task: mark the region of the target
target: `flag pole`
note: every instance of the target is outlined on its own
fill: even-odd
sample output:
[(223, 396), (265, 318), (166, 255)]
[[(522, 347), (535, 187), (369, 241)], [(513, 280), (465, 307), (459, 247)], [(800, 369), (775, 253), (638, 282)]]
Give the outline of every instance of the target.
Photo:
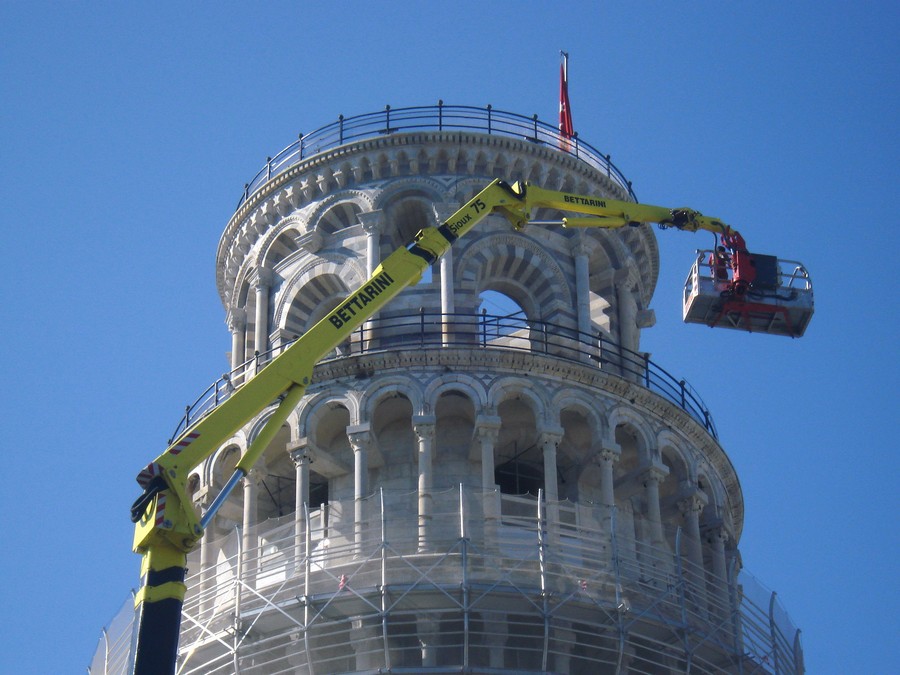
[(561, 50), (560, 53), (561, 58), (560, 67), (560, 91), (559, 114), (560, 149), (569, 152), (571, 147), (570, 139), (575, 138), (568, 89), (568, 53)]

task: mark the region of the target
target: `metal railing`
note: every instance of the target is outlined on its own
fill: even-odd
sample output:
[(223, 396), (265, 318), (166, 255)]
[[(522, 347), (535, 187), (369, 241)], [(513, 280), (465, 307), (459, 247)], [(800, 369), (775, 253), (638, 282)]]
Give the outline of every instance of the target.
[(556, 126), (539, 120), (538, 115), (528, 116), (494, 109), (490, 104), (483, 108), (472, 106), (451, 106), (439, 101), (437, 106), (421, 106), (394, 108), (388, 105), (383, 110), (349, 117), (339, 116), (337, 120), (306, 134), (300, 134), (297, 140), (267, 159), (263, 167), (245, 186), (236, 211), (266, 183), (286, 170), (315, 155), (347, 143), (401, 132), (465, 130), (520, 139), (551, 147), (574, 157), (604, 174), (637, 201), (630, 182), (611, 161), (611, 157), (578, 138), (577, 133), (572, 139), (562, 136)]
[[(588, 334), (550, 322), (529, 320), (520, 314), (502, 316), (486, 314), (444, 313), (422, 310), (418, 312), (385, 316), (371, 320), (355, 331), (348, 340), (323, 361), (370, 353), (408, 349), (478, 348), (525, 352), (593, 366), (652, 391), (680, 407), (702, 425), (713, 438), (719, 438), (712, 415), (700, 396), (686, 380), (677, 378), (650, 359), (647, 354), (627, 349), (611, 341), (602, 333)], [(170, 444), (189, 427), (228, 398), (233, 391), (294, 342), (288, 342), (250, 359), (214, 382), (192, 403), (188, 405), (169, 440)]]

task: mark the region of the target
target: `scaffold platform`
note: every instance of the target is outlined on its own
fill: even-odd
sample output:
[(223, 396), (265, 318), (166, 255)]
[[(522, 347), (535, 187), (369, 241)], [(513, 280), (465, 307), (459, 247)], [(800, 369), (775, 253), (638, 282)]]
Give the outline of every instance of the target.
[(770, 256), (758, 256), (771, 263), (765, 282), (754, 282), (743, 296), (739, 297), (730, 292), (728, 281), (714, 278), (714, 271), (707, 262), (712, 251), (700, 250), (684, 285), (683, 322), (797, 338), (804, 334), (814, 312), (814, 303), (811, 279), (805, 267), (796, 261), (780, 260)]

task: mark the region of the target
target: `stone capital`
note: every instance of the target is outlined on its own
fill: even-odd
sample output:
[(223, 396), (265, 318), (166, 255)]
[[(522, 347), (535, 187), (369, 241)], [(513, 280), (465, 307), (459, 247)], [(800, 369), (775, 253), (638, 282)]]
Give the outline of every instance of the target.
[(621, 447), (617, 444), (605, 444), (596, 451), (594, 456), (595, 462), (607, 462), (614, 463), (620, 460), (622, 452)]
[(265, 475), (264, 467), (257, 466), (250, 469), (243, 479), (245, 487), (253, 485), (253, 486), (258, 485), (263, 479)]
[(655, 310), (651, 309), (645, 309), (641, 310), (638, 310), (636, 314), (636, 323), (637, 327), (643, 329), (653, 327), (656, 322)]
[(420, 441), (426, 441), (433, 440), (435, 432), (436, 417), (432, 415), (415, 415), (412, 419), (413, 430)]
[(629, 291), (635, 288), (637, 281), (633, 269), (629, 267), (616, 269), (613, 275), (613, 280), (617, 287)]
[(669, 469), (663, 464), (653, 463), (645, 468), (640, 477), (645, 487), (650, 483), (658, 483), (666, 477), (669, 473)]
[(500, 416), (482, 415), (478, 415), (475, 422), (475, 432), (476, 436), (485, 440), (490, 440), (495, 442), (499, 434), (502, 422)]
[(576, 257), (590, 255), (593, 245), (593, 240), (589, 239), (583, 230), (577, 230), (570, 243), (572, 254)]
[(351, 618), (351, 624), (353, 628), (351, 632), (351, 643), (355, 651), (358, 651), (368, 644), (365, 641), (377, 638), (380, 634), (381, 625), (380, 622), (374, 621), (369, 617), (358, 616)]
[(368, 235), (378, 235), (383, 232), (385, 224), (385, 213), (381, 210), (374, 210), (357, 214), (357, 219), (364, 231)]
[(427, 646), (433, 643), (439, 635), (440, 625), (438, 618), (427, 614), (422, 614), (416, 620), (417, 632), (420, 644)]
[(259, 291), (260, 290), (267, 289), (272, 286), (274, 279), (274, 273), (270, 268), (262, 267), (257, 268), (257, 276), (254, 284), (254, 288)]
[(374, 442), (374, 436), (368, 423), (356, 425), (351, 425), (346, 428), (347, 437), (354, 452), (368, 450)]
[(562, 427), (548, 425), (538, 429), (539, 442), (543, 445), (550, 444), (557, 446), (561, 441), (564, 435), (565, 431)]
[(243, 308), (233, 307), (229, 307), (226, 316), (226, 323), (229, 330), (233, 333), (241, 331), (246, 327), (246, 312)]
[(715, 519), (714, 521), (706, 524), (701, 529), (706, 539), (710, 544), (723, 545), (728, 541), (729, 535), (721, 519)]
[(708, 502), (707, 496), (701, 491), (697, 490), (679, 499), (677, 503), (680, 510), (686, 516), (690, 514), (699, 514), (706, 506)]
[(307, 465), (312, 463), (312, 459), (310, 449), (306, 438), (297, 441), (288, 443), (286, 447), (287, 452), (293, 462), (298, 467), (305, 463)]
[(213, 501), (214, 496), (208, 485), (196, 488), (198, 489), (191, 494), (191, 499), (194, 504), (205, 510)]

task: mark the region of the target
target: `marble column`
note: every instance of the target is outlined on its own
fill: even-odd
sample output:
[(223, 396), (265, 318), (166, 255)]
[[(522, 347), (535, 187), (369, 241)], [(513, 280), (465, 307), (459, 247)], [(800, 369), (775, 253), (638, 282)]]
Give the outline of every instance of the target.
[[(381, 261), (380, 255), (381, 237), (385, 227), (385, 214), (381, 209), (358, 214), (357, 218), (366, 235), (366, 270), (367, 278), (371, 278)], [(367, 352), (376, 336), (374, 328), (376, 315), (374, 315), (363, 323), (360, 349)]]
[(242, 535), (243, 579), (246, 585), (251, 588), (255, 587), (259, 553), (258, 549), (259, 541), (256, 530), (258, 523), (258, 494), (259, 484), (262, 478), (262, 472), (260, 467), (254, 467), (243, 479), (243, 506)]
[[(441, 258), (440, 263), (441, 306), (442, 318), (442, 334), (443, 344), (446, 345), (453, 341), (454, 326), (452, 316), (455, 312), (455, 295), (453, 265), (453, 249), (449, 248)], [(456, 210), (455, 206), (448, 204), (434, 205), (434, 212), (438, 225), (443, 224)]]
[(650, 529), (650, 537), (652, 545), (661, 546), (664, 542), (660, 505), (659, 490), (659, 482), (668, 475), (668, 468), (663, 465), (652, 465), (643, 473), (642, 478), (646, 508), (646, 516)]
[(571, 654), (576, 645), (577, 635), (572, 629), (571, 621), (557, 620), (552, 633), (554, 640), (553, 656), (554, 664), (554, 671), (560, 673), (570, 673)]
[[(231, 334), (231, 370), (236, 371), (246, 359), (245, 350), (246, 310), (235, 307), (229, 307), (226, 318), (226, 323)], [(235, 373), (235, 378), (239, 377), (242, 373)]]
[(363, 229), (366, 235), (366, 267), (367, 277), (371, 277), (374, 273), (374, 271), (380, 263), (380, 251), (381, 235), (384, 229), (385, 221), (385, 216), (383, 210), (374, 210), (368, 212), (358, 213), (357, 218)]
[(687, 540), (687, 556), (689, 561), (687, 578), (691, 581), (698, 606), (704, 609), (706, 604), (705, 573), (699, 522), (700, 513), (706, 505), (707, 501), (706, 497), (703, 493), (698, 491), (678, 501), (684, 520), (684, 527)]
[(366, 505), (365, 501), (369, 494), (369, 457), (370, 447), (374, 440), (369, 424), (347, 426), (347, 436), (354, 454), (354, 537), (357, 549), (357, 554), (360, 554), (368, 528), (368, 522), (366, 516)]
[(706, 532), (706, 539), (711, 551), (712, 567), (713, 591), (716, 607), (718, 607), (718, 615), (722, 618), (727, 617), (730, 600), (725, 546), (728, 536), (720, 520), (708, 528)]
[(427, 551), (431, 549), (431, 536), (433, 473), (433, 452), (435, 428), (435, 416), (413, 416), (413, 429), (418, 440), (418, 547), (420, 551)]
[[(206, 620), (205, 613), (214, 607), (216, 566), (218, 546), (215, 542), (217, 535), (217, 524), (218, 516), (213, 516), (212, 520), (207, 524), (203, 538), (199, 541), (200, 551), (200, 598), (199, 605), (201, 617), (201, 622)], [(208, 486), (205, 493), (200, 498), (195, 500), (195, 505), (199, 507), (202, 514), (205, 514), (212, 501)]]
[(544, 497), (545, 497), (548, 539), (551, 545), (558, 543), (559, 535), (559, 505), (557, 461), (557, 448), (564, 434), (562, 427), (552, 429), (545, 429), (539, 432), (540, 442), (542, 449), (544, 469)]
[(288, 452), (295, 466), (295, 540), (294, 549), (295, 564), (298, 570), (306, 554), (306, 536), (308, 521), (308, 515), (310, 478), (309, 474), (311, 459), (308, 446), (304, 440), (299, 442), (288, 444)]
[(273, 272), (266, 268), (258, 268), (257, 273), (257, 278), (254, 286), (256, 302), (255, 311), (255, 351), (262, 355), (268, 350), (268, 317), (270, 289), (273, 281)]
[(483, 620), (485, 645), (489, 650), (489, 667), (496, 669), (505, 668), (505, 646), (508, 640), (508, 618), (506, 612), (485, 612), (481, 614)]
[(596, 456), (596, 460), (600, 468), (601, 476), (600, 486), (601, 494), (601, 502), (604, 507), (610, 509), (615, 506), (614, 481), (614, 464), (619, 461), (621, 454), (621, 448), (614, 442), (606, 441)]
[[(618, 269), (614, 275), (618, 321), (619, 346), (623, 349), (633, 352), (637, 350), (638, 341), (637, 320), (637, 304), (634, 294), (635, 282), (629, 269)], [(638, 356), (627, 351), (621, 354), (622, 361), (621, 365), (623, 377), (632, 381), (639, 381), (642, 375), (641, 364), (636, 362)]]
[(479, 415), (476, 420), (475, 433), (479, 448), (481, 467), (482, 503), (485, 532), (484, 539), (486, 545), (496, 544), (496, 532), (501, 516), (500, 492), (496, 489), (494, 452), (501, 425), (501, 420), (498, 416), (488, 415)]
[(702, 546), (699, 523), (700, 513), (706, 505), (706, 498), (698, 492), (679, 500), (678, 504), (684, 518), (685, 531), (688, 538), (688, 555), (690, 562), (699, 568), (703, 566)]

